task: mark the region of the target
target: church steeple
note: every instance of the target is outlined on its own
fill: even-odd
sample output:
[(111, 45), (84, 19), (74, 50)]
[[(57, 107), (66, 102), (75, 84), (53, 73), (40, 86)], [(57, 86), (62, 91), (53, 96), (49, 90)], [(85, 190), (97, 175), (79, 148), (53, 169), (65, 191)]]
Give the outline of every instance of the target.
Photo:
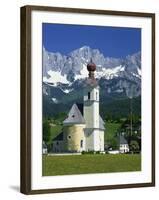
[(88, 72), (88, 77), (86, 83), (88, 85), (92, 87), (96, 87), (98, 84), (96, 79), (95, 78), (95, 73), (94, 73), (96, 70), (96, 66), (94, 62), (93, 64), (92, 57), (90, 61), (87, 65), (87, 69), (89, 73)]
[(96, 71), (96, 66), (93, 62), (92, 59), (92, 57), (90, 61), (87, 65), (87, 69), (89, 72), (89, 78), (91, 79), (95, 79), (94, 74), (95, 69)]
[(83, 112), (86, 125), (85, 129), (86, 141), (86, 151), (92, 150), (95, 151), (104, 151), (104, 125), (103, 127), (104, 122), (101, 119), (99, 112), (99, 86), (97, 81), (95, 77), (96, 66), (91, 59), (89, 63), (87, 65), (88, 74), (88, 78), (87, 78), (84, 90), (84, 108)]
[(96, 69), (96, 65), (92, 62), (92, 58), (91, 60), (87, 65), (87, 69), (89, 73), (88, 76), (84, 90), (84, 117), (86, 121), (86, 127), (89, 128), (99, 128), (99, 87), (97, 81), (96, 81), (94, 73)]

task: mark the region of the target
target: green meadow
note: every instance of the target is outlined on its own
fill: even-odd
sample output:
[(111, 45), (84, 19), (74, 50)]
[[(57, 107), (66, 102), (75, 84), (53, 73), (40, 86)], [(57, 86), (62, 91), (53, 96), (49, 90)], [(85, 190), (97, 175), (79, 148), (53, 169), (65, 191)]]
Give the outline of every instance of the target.
[(99, 154), (91, 155), (93, 154), (87, 154), (85, 155), (68, 155), (62, 156), (64, 155), (54, 156), (44, 155), (43, 158), (43, 164), (42, 175), (45, 176), (66, 175), (80, 174), (101, 173), (125, 172), (136, 171), (141, 171), (141, 155), (139, 154), (119, 154), (113, 155), (107, 154), (103, 155)]
[[(79, 174), (102, 173), (126, 172), (137, 171), (141, 171), (141, 155), (139, 154), (118, 154), (114, 155), (110, 154), (84, 154), (82, 155), (60, 155), (56, 156), (52, 155), (43, 155), (43, 159), (42, 172), (43, 176), (67, 175)], [(106, 122), (105, 141), (105, 143), (109, 143), (115, 146), (116, 146), (116, 134), (122, 123)], [(51, 127), (51, 135), (49, 143), (51, 144), (52, 139), (56, 137), (62, 130), (62, 125), (58, 123), (54, 123)]]

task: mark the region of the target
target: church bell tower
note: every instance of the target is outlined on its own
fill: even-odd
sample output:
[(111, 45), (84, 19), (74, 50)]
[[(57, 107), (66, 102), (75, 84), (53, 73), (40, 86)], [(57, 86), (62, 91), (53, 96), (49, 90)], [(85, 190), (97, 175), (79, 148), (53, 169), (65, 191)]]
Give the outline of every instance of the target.
[(96, 65), (91, 60), (89, 64), (88, 62), (87, 68), (88, 72), (88, 78), (87, 78), (84, 90), (84, 116), (86, 124), (85, 134), (86, 134), (87, 151), (100, 151), (100, 135), (99, 131), (100, 127), (99, 121), (100, 123), (99, 106), (99, 86), (97, 81), (95, 78), (94, 73), (96, 69)]
[(92, 61), (87, 65), (87, 69), (89, 73), (89, 76), (87, 80), (86, 79), (86, 83), (84, 91), (84, 116), (86, 121), (87, 127), (88, 128), (99, 128), (99, 87), (97, 82), (94, 76), (94, 73), (96, 69), (96, 65)]

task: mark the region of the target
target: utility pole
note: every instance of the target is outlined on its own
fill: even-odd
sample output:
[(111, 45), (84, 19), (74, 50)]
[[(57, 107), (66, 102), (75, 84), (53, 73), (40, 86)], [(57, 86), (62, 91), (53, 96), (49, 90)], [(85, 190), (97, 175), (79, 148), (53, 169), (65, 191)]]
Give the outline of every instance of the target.
[(130, 136), (132, 136), (133, 129), (132, 124), (132, 97), (130, 97)]

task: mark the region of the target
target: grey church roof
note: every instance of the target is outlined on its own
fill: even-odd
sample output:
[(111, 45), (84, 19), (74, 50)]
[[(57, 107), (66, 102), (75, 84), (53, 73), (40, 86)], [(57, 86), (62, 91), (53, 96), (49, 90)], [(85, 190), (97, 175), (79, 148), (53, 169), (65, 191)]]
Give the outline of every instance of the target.
[(128, 143), (124, 136), (122, 135), (120, 135), (119, 138), (119, 143), (122, 144), (128, 144)]
[(85, 124), (85, 121), (77, 105), (75, 104), (74, 103), (71, 109), (68, 114), (68, 116), (63, 122), (64, 125), (69, 124)]
[[(77, 103), (73, 104), (73, 105), (69, 113), (67, 118), (63, 121), (63, 124), (85, 124), (85, 120), (83, 116), (83, 104), (81, 103)], [(99, 118), (99, 128), (103, 130), (105, 130), (105, 126), (104, 125), (105, 123), (101, 117), (100, 115)]]

